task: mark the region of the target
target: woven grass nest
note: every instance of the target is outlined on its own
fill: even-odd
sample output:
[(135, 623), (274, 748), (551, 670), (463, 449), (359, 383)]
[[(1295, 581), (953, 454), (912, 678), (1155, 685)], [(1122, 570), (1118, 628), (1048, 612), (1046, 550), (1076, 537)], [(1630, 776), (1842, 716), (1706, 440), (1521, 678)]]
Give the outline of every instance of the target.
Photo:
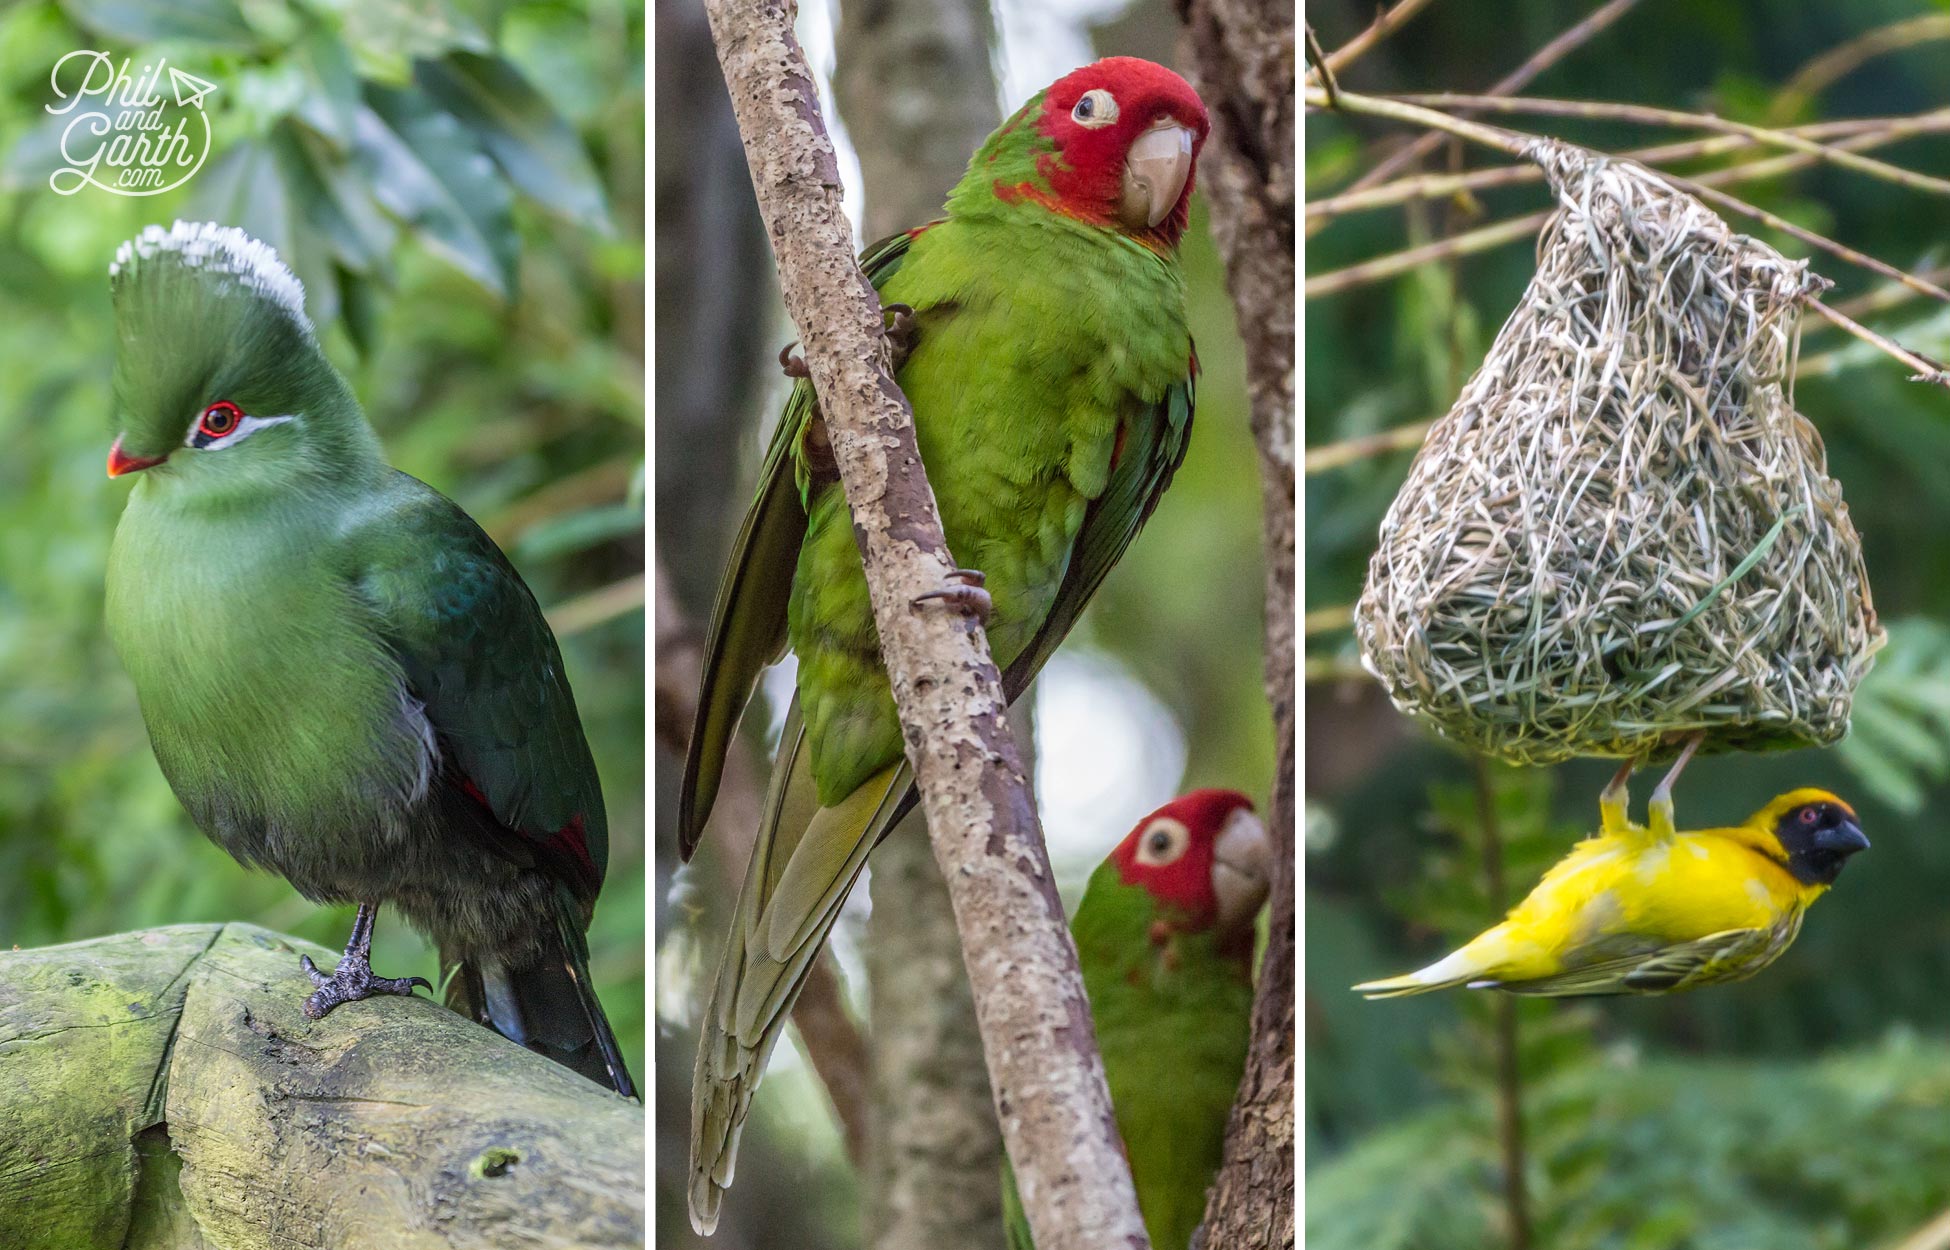
[(1801, 299), (1828, 284), (1760, 242), (1734, 233), (1713, 212), (1642, 167), (1543, 139), (1524, 153), (1544, 168), (1562, 206), (1542, 235), (1536, 277), (1449, 413), (1435, 424), (1385, 519), (1355, 620), (1363, 661), (1400, 707), (1455, 741), (1515, 763), (1544, 764), (1575, 756), (1661, 757), (1694, 731), (1705, 731), (1704, 751), (1759, 750), (1834, 743), (1846, 732), (1853, 695), (1881, 641), (1858, 538), (1816, 431), (1791, 405)]

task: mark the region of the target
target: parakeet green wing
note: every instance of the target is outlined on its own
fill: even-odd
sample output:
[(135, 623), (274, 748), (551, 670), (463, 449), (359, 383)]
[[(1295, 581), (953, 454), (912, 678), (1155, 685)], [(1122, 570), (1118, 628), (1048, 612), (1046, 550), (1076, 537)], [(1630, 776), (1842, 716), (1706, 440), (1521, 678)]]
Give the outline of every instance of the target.
[[(762, 671), (784, 652), (793, 569), (806, 533), (805, 482), (800, 478), (796, 454), (818, 410), (812, 383), (803, 379), (794, 385), (762, 464), (758, 493), (737, 534), (704, 644), (700, 694), (679, 795), (678, 834), (680, 853), (687, 861), (696, 850), (722, 779), (724, 754)], [(877, 290), (897, 272), (918, 230), (901, 232), (870, 247), (859, 258), (864, 273)]]
[(1003, 675), (1004, 696), (1012, 702), (1019, 696), (1068, 634), (1086, 606), (1154, 510), (1185, 456), (1194, 412), (1196, 368), (1195, 354), (1183, 382), (1170, 388), (1149, 417), (1124, 424), (1106, 490), (1089, 506), (1052, 607), (1026, 648), (1009, 665)]

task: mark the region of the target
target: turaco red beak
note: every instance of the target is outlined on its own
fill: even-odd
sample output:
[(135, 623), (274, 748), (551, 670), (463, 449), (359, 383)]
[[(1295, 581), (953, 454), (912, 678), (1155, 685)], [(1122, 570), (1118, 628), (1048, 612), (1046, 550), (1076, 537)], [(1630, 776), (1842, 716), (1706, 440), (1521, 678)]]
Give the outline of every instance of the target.
[(162, 463), (167, 456), (148, 458), (133, 456), (123, 452), (121, 436), (118, 436), (111, 447), (107, 461), (107, 474), (111, 479), (125, 474), (149, 468)]

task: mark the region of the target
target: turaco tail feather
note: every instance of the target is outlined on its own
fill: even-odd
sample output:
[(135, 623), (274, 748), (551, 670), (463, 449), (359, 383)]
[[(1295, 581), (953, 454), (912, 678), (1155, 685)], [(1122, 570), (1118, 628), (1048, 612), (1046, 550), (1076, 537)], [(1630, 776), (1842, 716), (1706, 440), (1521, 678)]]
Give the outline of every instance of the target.
[[(1272, 845), (1247, 796), (1229, 790), (1200, 790), (1182, 796), (1143, 819), (1094, 872), (1071, 923), (1116, 1120), (1153, 1250), (1186, 1250), (1205, 1211), (1207, 1190), (1221, 1163), (1225, 1129), (1250, 1046), (1255, 920), (1269, 894)], [(1004, 1209), (1010, 1250), (1034, 1250), (1012, 1170), (1004, 1167)]]
[[(1183, 455), (1192, 418), (1194, 358), (1176, 252), (1208, 123), (1200, 99), (1178, 74), (1139, 59), (1112, 58), (1073, 72), (1030, 100), (984, 142), (948, 199), (944, 218), (869, 247), (860, 262), (885, 304), (911, 308), (909, 349), (896, 377), (914, 409), (917, 435), (950, 548), (965, 567), (982, 570), (993, 606), (986, 629), (1010, 699), (1024, 690), (1151, 513)], [(694, 1227), (713, 1229), (750, 1098), (802, 979), (873, 847), (915, 798), (848, 512), (820, 429), (811, 385), (796, 384), (765, 459), (757, 495), (737, 538), (707, 634), (699, 708), (680, 793), (678, 840), (688, 856), (704, 832), (728, 744), (762, 670), (789, 648), (800, 662), (748, 874), (703, 1017), (694, 1090), (690, 1203)]]
[(334, 973), (312, 972), (314, 1018), (373, 993), (409, 993), (415, 980), (373, 977), (368, 956), (374, 915), (389, 904), (434, 940), (453, 973), (450, 1001), (481, 1022), (631, 1097), (635, 1088), (590, 981), (585, 934), (607, 865), (607, 829), (601, 791), (554, 637), (526, 584), (489, 537), (449, 499), (388, 465), (352, 391), (318, 346), (298, 282), (269, 247), (231, 227), (183, 222), (147, 229), (119, 250), (110, 277), (118, 340), (113, 392), (123, 424), (109, 455), (110, 476), (138, 474), (110, 553), (107, 604), (109, 632), (133, 680), (155, 754), (172, 788), (202, 830), (241, 862), (280, 873), (311, 901), (361, 904), (351, 943)]

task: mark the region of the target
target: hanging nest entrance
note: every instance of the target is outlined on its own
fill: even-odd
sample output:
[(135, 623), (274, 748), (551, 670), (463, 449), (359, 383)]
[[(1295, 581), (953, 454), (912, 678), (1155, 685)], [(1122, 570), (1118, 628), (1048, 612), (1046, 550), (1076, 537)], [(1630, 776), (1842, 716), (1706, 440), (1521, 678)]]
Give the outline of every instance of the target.
[(1846, 732), (1853, 694), (1881, 641), (1858, 539), (1815, 428), (1792, 408), (1791, 376), (1803, 298), (1828, 284), (1757, 240), (1734, 234), (1714, 213), (1643, 168), (1542, 139), (1524, 153), (1544, 168), (1562, 206), (1542, 236), (1536, 276), (1450, 412), (1434, 426), (1386, 517), (1355, 619), (1364, 663), (1399, 706), (1454, 740), (1516, 763), (1543, 764), (1575, 756), (1659, 756), (1692, 731), (1706, 731), (1705, 750), (1759, 750), (1834, 743)]

